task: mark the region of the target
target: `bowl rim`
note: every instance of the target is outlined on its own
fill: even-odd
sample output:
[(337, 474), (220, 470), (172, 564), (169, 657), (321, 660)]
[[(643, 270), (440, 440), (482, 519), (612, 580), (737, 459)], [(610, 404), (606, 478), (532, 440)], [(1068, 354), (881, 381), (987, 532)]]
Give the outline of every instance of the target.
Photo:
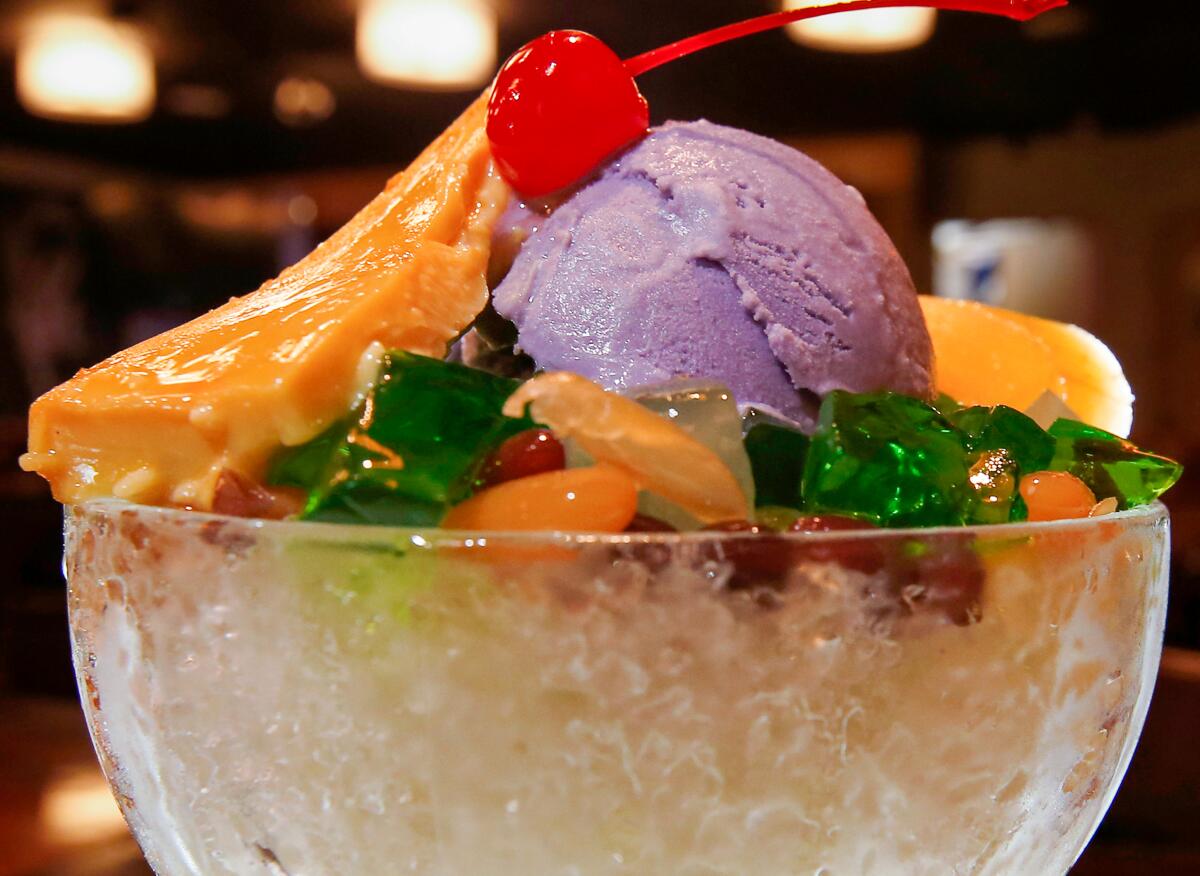
[(1107, 525), (1119, 524), (1123, 529), (1143, 525), (1169, 527), (1168, 508), (1159, 500), (1122, 511), (1091, 517), (1051, 521), (1003, 523), (976, 525), (859, 529), (855, 530), (758, 533), (717, 530), (681, 532), (632, 532), (620, 533), (555, 530), (524, 531), (514, 530), (468, 530), (286, 519), (282, 520), (240, 517), (174, 507), (142, 505), (112, 498), (99, 498), (63, 507), (68, 526), (75, 515), (114, 517), (134, 515), (142, 521), (182, 526), (234, 528), (252, 531), (261, 536), (311, 537), (324, 540), (397, 543), (402, 540), (418, 547), (450, 546), (483, 547), (496, 542), (578, 545), (681, 544), (765, 538), (800, 543), (979, 537), (994, 539), (1091, 532)]

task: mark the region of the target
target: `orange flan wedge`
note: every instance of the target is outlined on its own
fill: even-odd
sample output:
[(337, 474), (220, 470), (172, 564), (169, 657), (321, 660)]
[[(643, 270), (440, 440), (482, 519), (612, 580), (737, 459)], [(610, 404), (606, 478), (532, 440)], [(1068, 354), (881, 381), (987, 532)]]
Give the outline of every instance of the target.
[(922, 295), (920, 301), (935, 352), (935, 387), (963, 404), (1006, 405), (1025, 411), (1047, 391), (1056, 396), (1082, 420), (1126, 438), (1132, 425), (1133, 394), (1116, 357), (1099, 339), (1077, 326), (1018, 313), (972, 301), (946, 299)]
[(45, 394), (31, 407), (29, 445), (21, 465), (47, 478), (57, 499), (67, 504), (109, 495), (140, 502), (208, 508), (222, 469), (257, 478), (276, 448), (308, 441), (349, 409), (362, 386), (362, 364), (368, 351), (383, 347), (439, 357), (487, 303), (485, 275), (493, 226), (511, 192), (493, 167), (484, 129), (486, 94), (479, 99), (351, 221), (301, 261), (258, 289), (179, 327), (123, 351)]

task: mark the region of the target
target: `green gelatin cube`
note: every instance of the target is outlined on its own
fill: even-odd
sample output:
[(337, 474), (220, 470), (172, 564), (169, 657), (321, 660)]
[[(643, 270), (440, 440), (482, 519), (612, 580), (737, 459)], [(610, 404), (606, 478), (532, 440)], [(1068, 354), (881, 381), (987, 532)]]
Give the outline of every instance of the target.
[(994, 407), (974, 406), (960, 409), (947, 417), (961, 434), (964, 445), (969, 454), (970, 472), (968, 481), (976, 497), (967, 516), (967, 522), (983, 524), (1019, 521), (1027, 518), (1027, 509), (1018, 489), (1021, 475), (1048, 469), (1055, 451), (1055, 441), (1030, 417), (1011, 407), (1002, 405)]
[(802, 432), (780, 425), (761, 421), (751, 426), (744, 439), (745, 450), (749, 457), (755, 489), (755, 500), (758, 507), (776, 506), (797, 509), (801, 507), (801, 486), (810, 440)]
[(500, 410), (519, 382), (453, 363), (396, 351), (385, 356), (378, 382), (354, 417), (307, 444), (286, 453), (272, 467), (277, 482), (309, 487), (310, 497), (303, 515), (306, 519), (399, 525), (436, 525), (449, 507), (472, 494), (478, 470), (489, 452), (507, 437), (534, 426), (530, 419), (505, 417)]
[(1141, 450), (1131, 442), (1098, 428), (1074, 420), (1058, 419), (1050, 426), (1049, 433), (1056, 441), (1055, 454), (1049, 466), (1052, 470), (1066, 471), (1082, 479), (1098, 498), (1117, 497), (1121, 510), (1153, 501), (1173, 485), (1182, 474), (1183, 466), (1166, 457)]
[(304, 519), (340, 523), (422, 527), (433, 527), (438, 525), (448, 509), (447, 503), (432, 502), (406, 495), (384, 484), (363, 479), (355, 479), (330, 485), (312, 492), (304, 511), (300, 516)]
[(974, 495), (968, 510), (966, 522), (972, 524), (998, 524), (1027, 518), (1027, 509), (1018, 491), (1020, 468), (1006, 449), (989, 449), (976, 454), (968, 473), (968, 483)]
[(287, 449), (276, 455), (268, 471), (267, 484), (294, 487), (311, 490), (321, 479), (354, 421), (351, 417), (336, 422), (317, 437), (302, 445)]
[(852, 394), (836, 390), (824, 399), (805, 466), (802, 491), (806, 513), (828, 512), (857, 516), (888, 527), (962, 524), (975, 497), (968, 482), (968, 455), (959, 432), (936, 409), (917, 399), (894, 393)]
[(962, 433), (964, 445), (969, 452), (1006, 451), (1010, 459), (1024, 473), (1046, 470), (1054, 456), (1056, 441), (1030, 417), (1011, 407), (999, 405), (994, 407), (975, 406), (963, 408), (947, 417), (950, 423)]
[(939, 393), (930, 405), (944, 417), (949, 418), (956, 413), (964, 409), (964, 407), (952, 397), (945, 393)]

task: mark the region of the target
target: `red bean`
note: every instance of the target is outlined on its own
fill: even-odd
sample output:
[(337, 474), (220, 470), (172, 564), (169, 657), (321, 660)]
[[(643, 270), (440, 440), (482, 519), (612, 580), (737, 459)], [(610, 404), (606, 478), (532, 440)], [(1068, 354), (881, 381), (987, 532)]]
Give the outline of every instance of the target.
[(728, 561), (732, 567), (728, 586), (732, 589), (781, 588), (789, 568), (794, 564), (795, 556), (787, 541), (772, 530), (746, 520), (724, 520), (705, 526), (705, 531), (731, 533), (734, 537), (707, 545), (706, 553), (710, 559)]
[[(878, 540), (865, 538), (861, 539), (837, 539), (805, 545), (804, 556), (814, 562), (829, 562), (836, 563), (846, 568), (868, 574), (878, 572), (886, 562), (884, 550)], [(799, 517), (788, 530), (794, 532), (833, 532), (878, 529), (871, 522), (847, 516), (825, 514)]]
[[(612, 550), (612, 558), (638, 562), (654, 573), (669, 565), (673, 555), (673, 547), (660, 541), (636, 542), (616, 546)], [(636, 514), (625, 529), (626, 534), (648, 534), (671, 533), (678, 531), (670, 523), (648, 515)]]
[(243, 517), (273, 519), (280, 519), (299, 513), (304, 507), (305, 497), (300, 491), (285, 487), (265, 487), (230, 469), (222, 469), (217, 479), (212, 506), (213, 513)]
[(525, 477), (565, 468), (565, 449), (551, 431), (544, 429), (529, 429), (512, 436), (501, 443), (486, 461), (480, 474), (480, 480), (483, 486), (490, 486)]
[(625, 532), (632, 533), (662, 533), (677, 532), (676, 528), (666, 521), (648, 515), (636, 514), (630, 524), (626, 527)]
[(927, 550), (910, 559), (906, 569), (898, 575), (898, 583), (912, 588), (910, 595), (903, 598), (913, 612), (928, 611), (940, 613), (957, 626), (965, 626), (979, 619), (981, 598), (986, 575), (982, 564), (970, 537), (948, 538), (943, 536), (927, 545)]

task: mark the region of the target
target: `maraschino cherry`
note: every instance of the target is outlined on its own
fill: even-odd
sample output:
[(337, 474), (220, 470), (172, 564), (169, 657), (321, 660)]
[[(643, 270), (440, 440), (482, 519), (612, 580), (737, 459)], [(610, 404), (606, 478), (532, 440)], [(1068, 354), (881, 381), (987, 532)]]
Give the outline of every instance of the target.
[(539, 196), (559, 189), (583, 177), (607, 156), (644, 135), (649, 125), (649, 106), (620, 58), (598, 38), (580, 31), (558, 29), (533, 40), (510, 57), (499, 71), (489, 102), (487, 128), (492, 154), (502, 174), (518, 191), (529, 196)]
[(552, 31), (524, 45), (503, 64), (494, 83), (488, 109), (487, 132), (493, 156), (504, 178), (521, 194), (531, 197), (543, 196), (579, 181), (611, 155), (645, 135), (649, 125), (649, 106), (635, 84), (635, 76), (704, 48), (803, 19), (862, 9), (904, 6), (922, 6), (945, 10), (976, 11), (1025, 20), (1064, 4), (1067, 0), (851, 0), (844, 2), (773, 13), (710, 30), (623, 61), (598, 38), (577, 30)]

